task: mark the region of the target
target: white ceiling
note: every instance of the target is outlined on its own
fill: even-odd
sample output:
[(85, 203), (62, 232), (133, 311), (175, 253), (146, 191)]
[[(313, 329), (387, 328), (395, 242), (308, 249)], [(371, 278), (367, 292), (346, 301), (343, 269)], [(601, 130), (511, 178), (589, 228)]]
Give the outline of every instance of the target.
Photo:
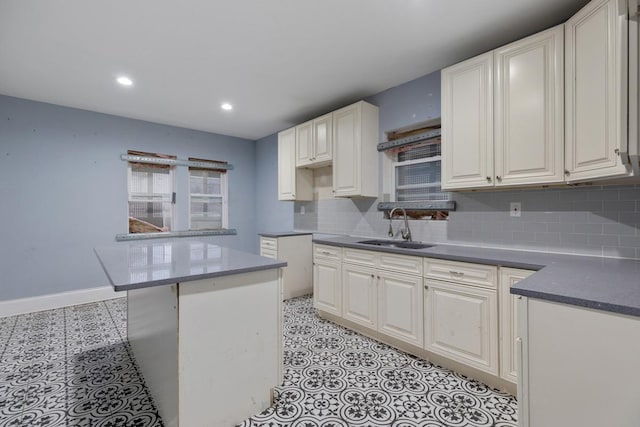
[[(0, 94), (252, 139), (258, 139), (305, 120), (561, 22), (585, 4), (584, 0), (145, 0), (0, 0)], [(123, 73), (135, 80), (132, 88), (119, 87), (114, 79)], [(235, 110), (226, 113), (220, 109), (221, 102), (232, 102)]]

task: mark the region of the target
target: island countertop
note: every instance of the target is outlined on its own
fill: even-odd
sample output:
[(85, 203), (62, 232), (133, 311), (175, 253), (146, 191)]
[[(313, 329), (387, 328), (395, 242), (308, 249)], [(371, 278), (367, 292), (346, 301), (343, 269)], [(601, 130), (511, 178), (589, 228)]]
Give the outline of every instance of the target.
[(109, 280), (115, 291), (122, 291), (189, 281), (283, 267), (288, 263), (211, 244), (197, 240), (172, 240), (159, 242), (140, 241), (94, 248), (94, 250)]

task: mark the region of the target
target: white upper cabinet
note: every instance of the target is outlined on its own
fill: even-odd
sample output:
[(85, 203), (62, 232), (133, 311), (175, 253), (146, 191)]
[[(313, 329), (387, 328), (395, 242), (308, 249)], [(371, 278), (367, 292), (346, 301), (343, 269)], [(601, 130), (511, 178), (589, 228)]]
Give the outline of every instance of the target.
[(314, 149), (313, 162), (316, 164), (324, 164), (322, 165), (330, 164), (332, 160), (332, 139), (333, 117), (331, 113), (330, 113), (313, 120), (313, 133)]
[[(565, 61), (566, 71), (566, 165), (568, 182), (604, 178), (632, 176), (631, 168), (625, 165), (626, 154), (631, 150), (631, 155), (637, 154), (637, 133), (629, 147), (627, 115), (629, 111), (629, 101), (637, 103), (637, 69), (629, 76), (629, 65), (637, 62), (637, 37), (628, 38), (628, 34), (635, 34), (636, 23), (627, 19), (629, 3), (625, 0), (593, 0), (565, 23), (566, 53)], [(629, 91), (628, 77), (636, 80), (632, 84), (636, 91)], [(629, 33), (629, 25), (633, 25), (633, 31)], [(634, 127), (637, 116), (632, 119)]]
[(503, 186), (560, 183), (564, 181), (564, 42), (564, 27), (560, 25), (503, 47), (494, 51), (494, 77), (495, 187)]
[(442, 70), (442, 188), (448, 190), (490, 187), (538, 185), (563, 182), (564, 174), (563, 33), (563, 27), (559, 26), (534, 35)]
[(296, 128), (292, 128), (278, 133), (278, 200), (312, 200), (313, 196), (313, 188), (312, 171), (303, 169), (296, 169)]
[(446, 190), (486, 187), (493, 186), (494, 167), (493, 162), (493, 94), (492, 86), (493, 52), (489, 52), (442, 70), (442, 172), (441, 189)]
[(296, 167), (305, 166), (311, 163), (313, 158), (312, 135), (312, 120), (295, 127), (296, 160), (295, 165)]
[(330, 113), (297, 126), (296, 127), (296, 167), (319, 167), (331, 164), (332, 158), (332, 114)]
[(378, 154), (377, 150), (378, 136), (378, 107), (362, 101), (356, 103), (333, 112), (333, 194), (337, 197), (378, 197)]

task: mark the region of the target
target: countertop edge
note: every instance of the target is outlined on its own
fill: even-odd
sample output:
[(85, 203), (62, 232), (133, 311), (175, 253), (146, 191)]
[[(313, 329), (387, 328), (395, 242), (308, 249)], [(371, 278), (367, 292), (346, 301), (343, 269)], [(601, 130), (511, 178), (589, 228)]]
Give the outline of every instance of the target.
[(264, 237), (276, 238), (281, 237), (299, 236), (308, 235), (313, 235), (313, 233), (311, 232), (301, 232), (291, 231), (289, 232), (266, 232), (258, 233), (259, 236)]
[(587, 299), (536, 291), (529, 289), (513, 288), (512, 286), (510, 294), (516, 295), (565, 304), (575, 306), (594, 309), (600, 311), (604, 311), (624, 315), (629, 315), (637, 317), (640, 317), (640, 308), (607, 303)]
[(209, 278), (226, 276), (258, 271), (287, 267), (287, 262), (281, 261), (271, 264), (227, 270), (201, 274), (177, 277), (166, 279), (162, 279), (138, 283), (123, 285), (117, 285), (112, 283), (110, 278), (107, 273), (107, 276), (113, 287), (116, 292), (147, 288), (152, 287), (183, 282), (187, 282), (205, 279)]

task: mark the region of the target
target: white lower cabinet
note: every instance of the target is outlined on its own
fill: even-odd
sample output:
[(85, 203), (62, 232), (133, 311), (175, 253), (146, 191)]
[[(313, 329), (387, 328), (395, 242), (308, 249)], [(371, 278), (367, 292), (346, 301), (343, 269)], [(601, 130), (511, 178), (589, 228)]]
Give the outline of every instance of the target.
[(483, 371), (498, 375), (497, 306), (496, 290), (427, 279), (425, 282), (425, 349), (434, 353), (445, 356)]
[(510, 294), (510, 288), (522, 280), (534, 273), (533, 271), (509, 268), (500, 268), (499, 303), (500, 331), (499, 335), (500, 351), (500, 375), (502, 378), (515, 383), (517, 382), (517, 367), (518, 363), (517, 352), (517, 310), (516, 306), (517, 296)]
[(312, 234), (305, 234), (303, 235), (296, 235), (273, 237), (260, 236), (260, 255), (266, 257), (285, 261), (289, 264), (281, 269), (282, 279), (282, 283), (283, 299), (288, 299), (308, 294), (312, 292)]
[(518, 372), (518, 419), (520, 427), (574, 426), (587, 427), (614, 426), (619, 427), (637, 427), (640, 422), (640, 371), (639, 367), (640, 343), (640, 318), (531, 298), (523, 297), (518, 299), (518, 334), (522, 364)]
[(341, 315), (341, 303), (340, 288), (341, 290), (340, 264), (334, 262), (321, 260), (315, 263), (314, 268), (314, 300), (316, 308), (337, 315)]
[(372, 329), (376, 329), (377, 323), (377, 287), (376, 270), (371, 268), (344, 264), (342, 270), (343, 292), (343, 317), (355, 323), (368, 327)]
[(313, 279), (313, 296), (315, 308), (338, 316), (342, 316), (341, 303), (341, 265), (340, 260), (320, 258), (314, 258)]
[(404, 350), (426, 358), (437, 355), (453, 361), (451, 369), (461, 368), (461, 364), (474, 369), (481, 380), (494, 379), (494, 386), (507, 389), (513, 393), (513, 386), (517, 381), (518, 354), (516, 350), (516, 298), (510, 294), (510, 287), (534, 272), (510, 268), (500, 268), (490, 265), (403, 255), (387, 252), (335, 247), (315, 244), (314, 249), (314, 300), (317, 310), (335, 316), (330, 319), (336, 321), (344, 320), (346, 326), (366, 328), (372, 336), (382, 340), (389, 339)]
[(385, 271), (380, 271), (378, 281), (378, 331), (418, 347), (423, 346), (423, 318), (422, 277), (408, 275)]
[(422, 323), (423, 308), (422, 303), (422, 260), (418, 257), (352, 249), (345, 249), (342, 269), (343, 307), (342, 318), (407, 343), (421, 347), (423, 342)]

